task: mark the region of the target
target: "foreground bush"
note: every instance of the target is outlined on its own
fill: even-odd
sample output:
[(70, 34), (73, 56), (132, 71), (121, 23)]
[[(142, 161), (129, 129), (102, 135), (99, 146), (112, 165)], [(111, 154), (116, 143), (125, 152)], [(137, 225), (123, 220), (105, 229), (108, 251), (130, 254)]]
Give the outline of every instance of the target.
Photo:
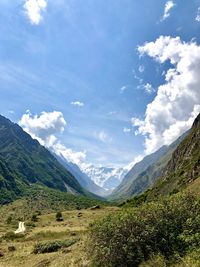
[(72, 240), (58, 240), (45, 242), (39, 243), (37, 243), (34, 247), (33, 253), (35, 254), (48, 253), (55, 252), (62, 248), (65, 248), (70, 246), (76, 243), (78, 241), (74, 239)]
[(150, 259), (153, 254), (161, 255), (167, 260), (175, 255), (184, 256), (189, 249), (195, 248), (200, 246), (200, 201), (195, 196), (188, 194), (178, 194), (153, 203), (147, 203), (137, 208), (125, 210), (115, 215), (109, 216), (101, 220), (96, 222), (91, 226), (90, 231), (89, 244), (88, 244), (90, 256), (95, 266), (109, 267), (110, 266), (127, 267), (138, 266), (142, 263)]

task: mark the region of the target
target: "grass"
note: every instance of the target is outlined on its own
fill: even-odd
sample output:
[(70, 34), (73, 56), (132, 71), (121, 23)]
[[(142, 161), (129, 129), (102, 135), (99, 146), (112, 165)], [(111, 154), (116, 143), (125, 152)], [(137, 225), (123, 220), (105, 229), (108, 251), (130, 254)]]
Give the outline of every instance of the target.
[[(58, 223), (56, 220), (56, 212), (42, 215), (38, 215), (38, 221), (34, 223), (35, 227), (29, 226), (23, 238), (11, 239), (6, 240), (2, 239), (0, 246), (0, 251), (4, 252), (4, 257), (0, 257), (0, 267), (56, 267), (64, 267), (68, 266), (70, 267), (89, 266), (89, 262), (85, 250), (85, 244), (87, 239), (88, 227), (91, 222), (96, 219), (99, 219), (110, 213), (114, 213), (119, 209), (116, 207), (102, 207), (101, 209), (97, 210), (86, 209), (62, 211), (63, 221)], [(0, 217), (0, 238), (6, 233), (16, 230), (18, 226), (18, 222), (15, 220), (8, 224), (6, 222), (6, 207), (3, 207), (3, 213), (5, 218)], [(33, 253), (34, 248), (39, 244), (46, 244), (55, 245), (56, 240), (59, 240), (60, 244), (65, 244), (55, 252), (38, 254)], [(16, 207), (19, 205), (22, 210), (22, 205), (17, 202), (10, 206), (8, 212), (16, 212)], [(12, 252), (8, 250), (8, 246), (15, 246), (16, 250)], [(26, 227), (29, 222), (28, 220), (25, 223)], [(80, 217), (78, 217), (78, 213), (82, 213)], [(22, 211), (18, 210), (23, 216)], [(13, 211), (11, 207), (15, 207)], [(0, 215), (2, 210), (0, 207)]]

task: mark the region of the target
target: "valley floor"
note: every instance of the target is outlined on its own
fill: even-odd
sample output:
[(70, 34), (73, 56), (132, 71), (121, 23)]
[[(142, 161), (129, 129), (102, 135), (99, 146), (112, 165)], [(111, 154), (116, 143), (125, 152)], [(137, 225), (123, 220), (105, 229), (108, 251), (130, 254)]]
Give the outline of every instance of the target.
[[(55, 218), (55, 213), (38, 216), (38, 222), (35, 222), (35, 227), (27, 226), (25, 236), (14, 240), (9, 240), (2, 239), (0, 246), (0, 252), (4, 254), (0, 259), (0, 267), (47, 267), (45, 266), (53, 267), (88, 266), (89, 264), (86, 254), (86, 249), (85, 242), (87, 238), (87, 226), (93, 221), (107, 214), (115, 212), (118, 208), (114, 207), (106, 207), (94, 210), (87, 209), (68, 211), (62, 213), (64, 220), (65, 221), (57, 222)], [(33, 251), (34, 245), (40, 242), (46, 242), (53, 241), (56, 240), (71, 240), (76, 243), (66, 248), (63, 248), (56, 252), (40, 254), (34, 254)], [(0, 238), (6, 233), (16, 230), (18, 225), (10, 224), (6, 224), (0, 221)], [(11, 251), (8, 249), (13, 246), (17, 250)], [(12, 239), (11, 235), (10, 239)]]

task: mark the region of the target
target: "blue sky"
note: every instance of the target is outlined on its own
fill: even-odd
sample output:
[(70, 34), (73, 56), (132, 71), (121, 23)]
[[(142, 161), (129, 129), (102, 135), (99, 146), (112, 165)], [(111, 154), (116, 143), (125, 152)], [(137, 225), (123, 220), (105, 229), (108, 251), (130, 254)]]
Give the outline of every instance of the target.
[[(0, 113), (18, 123), (28, 109), (30, 114), (40, 116), (41, 112), (47, 112), (60, 111), (66, 123), (64, 131), (55, 131), (56, 138), (67, 148), (75, 152), (81, 151), (86, 154), (86, 162), (94, 164), (101, 164), (105, 166), (124, 166), (132, 161), (139, 155), (143, 155), (145, 150), (145, 139), (151, 133), (147, 131), (142, 133), (142, 129), (137, 136), (134, 132), (136, 124), (130, 118), (138, 118), (144, 121), (147, 105), (153, 101), (157, 94), (159, 85), (166, 83), (163, 74), (172, 66), (169, 59), (161, 64), (155, 61), (148, 49), (142, 51), (148, 55), (140, 57), (137, 47), (149, 42), (155, 42), (161, 35), (173, 37), (179, 36), (181, 41), (190, 42), (192, 38), (196, 38), (197, 47), (200, 43), (200, 23), (197, 18), (198, 9), (200, 1), (182, 0), (173, 1), (174, 6), (170, 9), (166, 18), (162, 19), (167, 1), (151, 0), (64, 0), (48, 0), (44, 9), (39, 11), (41, 16), (37, 23), (32, 21), (25, 7), (25, 2), (31, 2), (31, 0), (0, 0)], [(178, 122), (187, 121), (192, 117), (181, 118)], [(189, 112), (199, 103), (194, 102)], [(185, 130), (189, 125), (181, 127), (181, 131)], [(155, 148), (159, 147), (158, 143)]]

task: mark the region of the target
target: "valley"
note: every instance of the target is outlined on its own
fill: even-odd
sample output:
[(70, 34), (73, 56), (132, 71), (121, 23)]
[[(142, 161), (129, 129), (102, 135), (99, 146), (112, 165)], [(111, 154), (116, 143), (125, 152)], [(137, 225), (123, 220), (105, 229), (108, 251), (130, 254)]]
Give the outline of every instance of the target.
[[(26, 230), (24, 234), (19, 234), (19, 237), (11, 235), (9, 238), (9, 233), (13, 233), (16, 229), (18, 225), (17, 219), (10, 223), (6, 223), (6, 220), (1, 217), (0, 220), (0, 254), (3, 252), (4, 256), (0, 255), (0, 267), (44, 267), (48, 266), (53, 267), (63, 267), (67, 266), (71, 267), (78, 266), (89, 266), (89, 259), (86, 252), (87, 248), (86, 244), (88, 228), (89, 224), (95, 220), (99, 219), (106, 215), (114, 213), (119, 209), (116, 207), (102, 207), (99, 209), (86, 209), (66, 211), (62, 212), (63, 221), (56, 221), (56, 213), (52, 213), (41, 215), (37, 215), (37, 222), (31, 221), (31, 218), (25, 221)], [(69, 241), (69, 247), (64, 247), (55, 252), (49, 253), (37, 254), (33, 254), (34, 246), (39, 243), (47, 243), (56, 242), (56, 240), (62, 241), (66, 240)], [(14, 247), (14, 251), (9, 251), (9, 247)], [(0, 212), (2, 215), (2, 210), (0, 207)], [(9, 218), (9, 209), (7, 215)], [(7, 232), (7, 238), (4, 236)], [(14, 207), (14, 203), (12, 207)]]
[(200, 1), (159, 0), (83, 0), (0, 0), (0, 267), (200, 267), (200, 47)]
[(199, 253), (200, 247), (199, 235), (200, 231), (200, 167), (200, 113), (194, 121), (190, 130), (185, 133), (169, 146), (162, 147), (154, 153), (147, 156), (133, 166), (117, 189), (107, 198), (94, 194), (100, 190), (87, 176), (83, 176), (78, 167), (61, 162), (55, 158), (53, 154), (33, 139), (17, 125), (1, 116), (0, 121), (0, 173), (1, 177), (0, 190), (0, 267), (46, 267), (66, 266), (79, 267), (111, 267), (115, 266), (124, 267), (148, 267), (155, 266), (186, 267), (192, 262), (192, 267), (199, 267), (200, 261)]

